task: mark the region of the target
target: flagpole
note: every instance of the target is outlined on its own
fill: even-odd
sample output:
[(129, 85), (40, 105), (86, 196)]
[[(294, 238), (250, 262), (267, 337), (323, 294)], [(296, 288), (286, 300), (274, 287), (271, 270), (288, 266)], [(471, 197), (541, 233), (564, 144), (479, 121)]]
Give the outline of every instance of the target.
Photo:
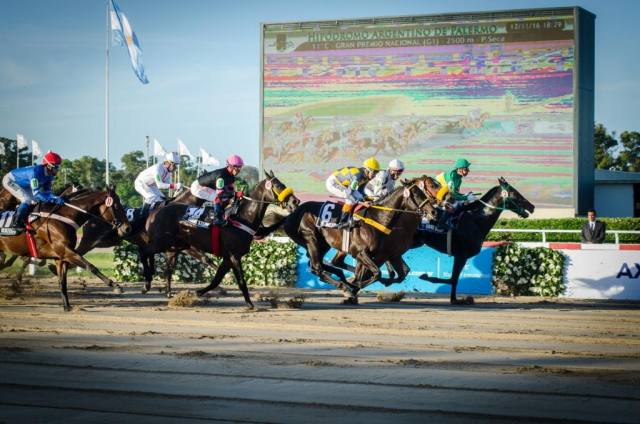
[(19, 168), (19, 151), (20, 149), (18, 144), (18, 140), (16, 140), (16, 168)]
[(105, 182), (108, 187), (110, 181), (109, 174), (109, 61), (110, 39), (110, 0), (106, 1), (107, 8), (106, 29), (107, 29), (106, 44), (106, 52), (105, 75), (105, 163), (106, 167), (105, 172)]

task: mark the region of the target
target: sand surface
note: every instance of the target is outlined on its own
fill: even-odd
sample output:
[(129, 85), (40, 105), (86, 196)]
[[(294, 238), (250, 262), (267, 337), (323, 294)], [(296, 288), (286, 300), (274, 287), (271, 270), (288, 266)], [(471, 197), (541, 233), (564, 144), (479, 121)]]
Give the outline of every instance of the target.
[[(142, 296), (139, 283), (123, 285), (124, 294), (114, 294), (97, 282), (76, 280), (70, 284), (71, 312), (63, 312), (55, 281), (39, 279), (24, 283), (19, 294), (8, 288), (11, 281), (0, 281), (0, 422), (46, 423), (147, 422), (335, 423), (470, 422), (476, 423), (611, 422), (638, 423), (640, 419), (640, 302), (549, 300), (534, 298), (477, 297), (475, 306), (450, 306), (446, 297), (408, 294), (400, 303), (381, 303), (374, 294), (363, 294), (357, 306), (342, 305), (340, 292), (279, 290), (277, 302), (257, 301), (270, 290), (251, 288), (257, 309), (249, 311), (236, 287), (227, 287), (197, 307), (169, 307), (167, 299), (156, 291)], [(301, 294), (306, 298), (301, 308), (287, 307), (284, 301)], [(175, 284), (177, 290), (198, 286)]]

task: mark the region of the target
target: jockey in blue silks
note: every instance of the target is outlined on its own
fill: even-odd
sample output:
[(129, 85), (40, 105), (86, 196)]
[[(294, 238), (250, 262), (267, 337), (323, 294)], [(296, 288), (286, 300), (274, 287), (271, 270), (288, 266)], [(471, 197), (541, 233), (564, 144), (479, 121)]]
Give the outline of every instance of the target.
[(13, 195), (21, 202), (17, 210), (13, 223), (13, 228), (24, 228), (27, 215), (32, 203), (38, 203), (42, 202), (60, 204), (64, 204), (64, 200), (60, 197), (53, 194), (51, 190), (53, 181), (58, 171), (62, 161), (60, 155), (49, 150), (44, 156), (41, 164), (14, 169), (5, 175), (2, 181), (2, 186)]

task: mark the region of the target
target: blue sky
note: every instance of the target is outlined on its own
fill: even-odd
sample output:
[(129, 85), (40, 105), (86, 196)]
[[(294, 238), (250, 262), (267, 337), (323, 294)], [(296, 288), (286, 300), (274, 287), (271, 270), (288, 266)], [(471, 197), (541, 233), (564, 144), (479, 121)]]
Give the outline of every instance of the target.
[[(234, 2), (209, 0), (116, 0), (137, 33), (143, 52), (142, 60), (151, 84), (141, 85), (132, 71), (125, 47), (112, 47), (110, 63), (110, 159), (117, 163), (121, 155), (135, 149), (144, 150), (145, 135), (157, 138), (164, 147), (174, 149), (179, 136), (194, 153), (201, 146), (219, 159), (238, 152), (250, 164), (258, 165), (259, 125), (260, 23), (318, 20), (568, 6), (580, 6), (596, 14), (596, 53), (595, 118), (610, 130), (640, 130), (640, 51), (637, 29), (640, 24), (640, 1), (486, 0), (482, 1), (328, 0), (318, 1), (238, 0)], [(106, 0), (0, 0), (0, 136), (15, 138), (17, 132), (38, 141), (43, 148), (58, 150), (64, 157), (73, 158), (89, 155), (104, 159), (105, 58), (106, 38)]]

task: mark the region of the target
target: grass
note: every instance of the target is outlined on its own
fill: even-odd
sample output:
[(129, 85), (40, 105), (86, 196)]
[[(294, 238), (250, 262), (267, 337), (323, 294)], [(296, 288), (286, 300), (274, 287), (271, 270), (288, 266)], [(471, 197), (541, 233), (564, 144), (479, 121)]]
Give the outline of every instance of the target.
[[(99, 269), (104, 274), (109, 277), (113, 277), (115, 269), (113, 263), (113, 252), (108, 252), (99, 251), (95, 252), (90, 252), (85, 255), (85, 258)], [(7, 277), (14, 276), (22, 266), (22, 262), (19, 258), (12, 266), (1, 271), (2, 275)], [(46, 265), (36, 267), (35, 277), (51, 277), (52, 275), (47, 266), (54, 263), (53, 261), (47, 261)], [(90, 272), (83, 270), (81, 272), (77, 272), (75, 267), (70, 267), (69, 271), (69, 275), (82, 276), (92, 276)], [(27, 277), (26, 272), (24, 277)]]

